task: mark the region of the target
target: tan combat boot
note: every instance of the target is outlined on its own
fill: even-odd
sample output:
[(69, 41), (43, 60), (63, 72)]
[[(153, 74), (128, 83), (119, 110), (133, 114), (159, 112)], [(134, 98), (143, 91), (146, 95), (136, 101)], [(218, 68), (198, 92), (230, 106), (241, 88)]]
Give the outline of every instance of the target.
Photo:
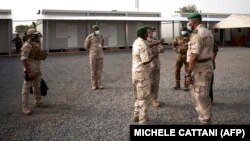
[(92, 90), (96, 90), (98, 88), (96, 86), (92, 86)]
[(176, 84), (174, 88), (176, 90), (180, 90), (180, 81), (178, 80), (177, 79)]
[(161, 106), (160, 103), (161, 102), (159, 102), (155, 99), (153, 99), (151, 103), (154, 108), (160, 107)]
[(32, 113), (27, 104), (24, 104), (22, 108), (23, 113), (29, 116), (29, 115), (33, 114)]
[(148, 120), (146, 116), (143, 116), (139, 118), (139, 125), (147, 125), (148, 124)]
[(101, 85), (99, 85), (98, 87), (99, 89), (103, 89), (105, 88)]
[(133, 117), (133, 121), (135, 122), (139, 122), (139, 113), (138, 112), (134, 112)]
[(101, 89), (105, 89), (104, 88), (101, 84), (101, 80), (98, 80), (97, 83), (97, 88)]
[(40, 100), (39, 101), (35, 101), (35, 107), (47, 108), (48, 106), (48, 105), (44, 103)]

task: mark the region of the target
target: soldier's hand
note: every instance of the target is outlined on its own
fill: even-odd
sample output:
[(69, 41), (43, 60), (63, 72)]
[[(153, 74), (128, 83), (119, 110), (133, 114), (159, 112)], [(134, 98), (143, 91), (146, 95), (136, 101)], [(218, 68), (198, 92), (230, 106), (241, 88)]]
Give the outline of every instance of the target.
[(29, 74), (29, 79), (32, 80), (34, 80), (35, 76), (33, 73), (29, 73), (28, 76)]

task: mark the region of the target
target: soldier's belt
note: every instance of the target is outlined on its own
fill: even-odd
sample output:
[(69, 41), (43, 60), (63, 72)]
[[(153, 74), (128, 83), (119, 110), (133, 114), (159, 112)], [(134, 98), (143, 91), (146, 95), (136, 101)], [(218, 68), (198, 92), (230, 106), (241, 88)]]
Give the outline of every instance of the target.
[(202, 59), (197, 61), (197, 63), (203, 63), (208, 61), (212, 59), (210, 58), (206, 58), (208, 59)]

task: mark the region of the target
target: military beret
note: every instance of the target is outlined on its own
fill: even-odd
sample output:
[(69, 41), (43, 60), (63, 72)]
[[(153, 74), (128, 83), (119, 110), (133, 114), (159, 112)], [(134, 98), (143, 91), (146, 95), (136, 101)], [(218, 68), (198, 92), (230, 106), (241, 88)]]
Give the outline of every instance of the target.
[(188, 15), (188, 19), (199, 18), (201, 18), (201, 14), (197, 13), (192, 13), (189, 17)]
[(141, 26), (136, 29), (136, 33), (139, 34), (146, 33), (148, 28), (147, 26)]
[(93, 24), (92, 29), (98, 29), (100, 28), (96, 25), (94, 25)]

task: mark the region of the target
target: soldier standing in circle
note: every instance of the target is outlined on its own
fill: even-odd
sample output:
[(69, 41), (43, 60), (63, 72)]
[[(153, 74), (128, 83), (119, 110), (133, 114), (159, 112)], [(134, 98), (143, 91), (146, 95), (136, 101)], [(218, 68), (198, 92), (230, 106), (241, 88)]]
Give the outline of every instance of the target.
[[(164, 46), (161, 44), (154, 46), (150, 48), (151, 53), (156, 56), (159, 56), (153, 60), (150, 65), (151, 67), (151, 89), (152, 101), (151, 103), (154, 108), (161, 107), (160, 102), (157, 101), (159, 88), (160, 78), (160, 64), (159, 53), (163, 53), (165, 50)], [(157, 42), (156, 37), (156, 29), (153, 27), (149, 27), (148, 32), (147, 44), (150, 46), (150, 44)]]
[(139, 124), (147, 124), (148, 122), (147, 113), (148, 107), (151, 102), (151, 86), (150, 77), (151, 75), (150, 70), (151, 72), (150, 63), (151, 61), (158, 57), (151, 54), (150, 49), (150, 48), (159, 44), (163, 42), (162, 41), (158, 41), (154, 43), (150, 44), (150, 46), (148, 46), (146, 42), (148, 35), (147, 29), (149, 29), (145, 26), (141, 26), (136, 29), (137, 36), (138, 38), (134, 41), (133, 45), (132, 54), (132, 75), (133, 91), (135, 99), (134, 108), (133, 121), (135, 122), (139, 122)]
[[(186, 61), (187, 51), (188, 47), (189, 37), (188, 33), (187, 28), (182, 28), (180, 36), (176, 37), (173, 43), (173, 50), (176, 51), (177, 54), (176, 59), (177, 59), (175, 67), (175, 78), (176, 84), (174, 88), (175, 90), (179, 90), (181, 88), (180, 85), (180, 79), (181, 81), (180, 73), (181, 69), (184, 63), (185, 67), (185, 73), (187, 73), (188, 65), (188, 63)], [(186, 78), (185, 76), (184, 83), (184, 90), (187, 91), (188, 91), (188, 87), (185, 82)]]
[(103, 52), (104, 40), (102, 36), (103, 35), (100, 35), (99, 27), (96, 25), (95, 25), (92, 27), (93, 33), (89, 34), (85, 40), (85, 47), (88, 52), (89, 50), (89, 59), (91, 72), (92, 90), (95, 90), (99, 88), (99, 89), (103, 89), (104, 88), (101, 84), (101, 76), (103, 68)]
[(48, 105), (42, 102), (41, 99), (40, 83), (41, 79), (41, 73), (40, 62), (41, 60), (45, 60), (47, 56), (45, 51), (41, 49), (40, 42), (39, 43), (40, 39), (39, 40), (41, 34), (34, 29), (29, 29), (27, 33), (28, 39), (24, 44), (21, 49), (21, 60), (24, 68), (25, 78), (22, 89), (22, 110), (24, 114), (29, 115), (32, 113), (28, 105), (30, 89), (32, 85), (34, 96), (35, 94), (35, 106), (37, 107), (41, 107), (45, 108), (49, 106)]
[(187, 61), (189, 62), (189, 66), (188, 71), (186, 75), (186, 83), (191, 86), (191, 94), (193, 103), (198, 114), (198, 118), (201, 124), (211, 124), (212, 115), (211, 110), (211, 105), (212, 105), (210, 96), (209, 95), (209, 91), (211, 86), (211, 82), (213, 73), (213, 68), (212, 57), (214, 42), (214, 38), (212, 34), (205, 26), (201, 24), (202, 22), (202, 18), (200, 14), (198, 13), (193, 13), (192, 15), (188, 17), (188, 27), (190, 27), (192, 31), (192, 33), (190, 37), (190, 41), (188, 44)]

